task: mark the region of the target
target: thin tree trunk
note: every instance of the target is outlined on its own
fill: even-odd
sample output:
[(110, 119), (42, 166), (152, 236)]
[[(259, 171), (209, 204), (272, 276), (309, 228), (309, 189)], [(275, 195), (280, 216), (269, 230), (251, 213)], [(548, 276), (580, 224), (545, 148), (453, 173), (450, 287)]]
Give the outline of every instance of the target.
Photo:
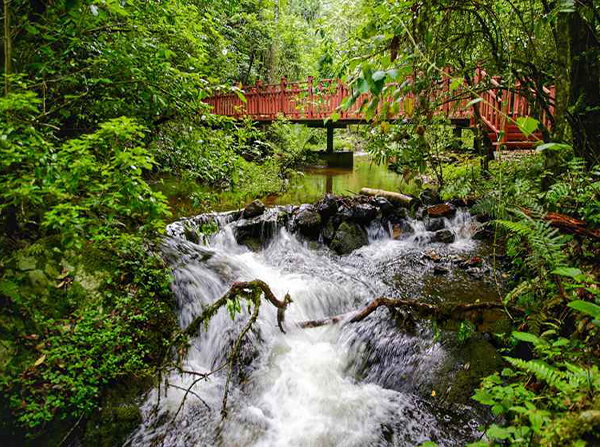
[(570, 97), (569, 105), (572, 111), (569, 118), (573, 133), (573, 145), (576, 155), (585, 158), (589, 167), (595, 165), (600, 159), (600, 66), (599, 57), (600, 53), (593, 27), (595, 23), (588, 23), (584, 18), (584, 13), (594, 7), (592, 0), (579, 0), (576, 4), (576, 11), (571, 14), (570, 29)]
[(4, 66), (5, 88), (5, 95), (8, 96), (10, 89), (9, 76), (11, 72), (11, 67), (12, 49), (10, 31), (10, 21), (9, 0), (4, 0), (3, 4), (4, 16)]

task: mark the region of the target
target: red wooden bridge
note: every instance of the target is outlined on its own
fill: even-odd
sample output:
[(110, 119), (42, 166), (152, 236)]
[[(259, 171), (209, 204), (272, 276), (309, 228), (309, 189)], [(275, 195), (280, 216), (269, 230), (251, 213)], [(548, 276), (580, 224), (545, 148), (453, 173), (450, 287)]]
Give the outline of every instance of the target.
[[(333, 127), (345, 127), (350, 124), (362, 124), (368, 121), (365, 114), (361, 110), (363, 104), (371, 99), (369, 94), (361, 94), (349, 109), (341, 109), (342, 101), (346, 98), (352, 96), (352, 91), (343, 83), (328, 79), (315, 82), (309, 77), (307, 81), (289, 83), (283, 78), (279, 84), (247, 86), (242, 89), (245, 101), (235, 93), (220, 94), (207, 99), (206, 102), (213, 107), (213, 113), (239, 119), (248, 117), (257, 122), (269, 123), (282, 116), (294, 123), (301, 123), (315, 127), (328, 127), (328, 151), (333, 151)], [(517, 118), (535, 115), (518, 83), (512, 91), (502, 88), (499, 77), (491, 77), (479, 68), (474, 77), (474, 86), (485, 83), (487, 90), (480, 94), (482, 101), (478, 103), (482, 119), (488, 128), (490, 138), (495, 146), (503, 146), (510, 149), (521, 148), (530, 149), (542, 138), (539, 132), (529, 136), (522, 133), (516, 124)], [(431, 99), (439, 104), (436, 113), (445, 115), (455, 124), (461, 127), (474, 126), (473, 107), (467, 105), (472, 98), (460, 94), (462, 88), (451, 88), (452, 77), (448, 76), (440, 85)], [(416, 100), (413, 93), (399, 99), (399, 112), (391, 118), (395, 120), (409, 117)], [(551, 125), (551, 120), (546, 111), (538, 111), (537, 116), (542, 125), (549, 129)], [(554, 88), (544, 90), (550, 99), (550, 113), (554, 114)], [(385, 102), (391, 103), (394, 99), (390, 97), (381, 100), (378, 107), (380, 111)], [(333, 113), (337, 114), (337, 120), (331, 120)], [(457, 97), (467, 98), (458, 100), (452, 99)]]

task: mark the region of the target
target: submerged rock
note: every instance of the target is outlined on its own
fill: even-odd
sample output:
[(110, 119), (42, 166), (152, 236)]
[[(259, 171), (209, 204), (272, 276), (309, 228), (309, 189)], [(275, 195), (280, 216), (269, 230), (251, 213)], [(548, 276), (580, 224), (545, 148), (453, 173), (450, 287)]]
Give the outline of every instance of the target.
[(250, 219), (240, 219), (233, 224), (233, 231), (236, 239), (239, 244), (247, 245), (251, 249), (256, 249), (258, 242), (259, 247), (268, 242), (276, 232), (278, 225), (279, 213), (275, 210), (269, 210), (269, 212)]
[(438, 204), (440, 205), (431, 206), (426, 209), (426, 212), (429, 217), (434, 218), (449, 217), (453, 217), (456, 213), (456, 209), (453, 205), (449, 204)]
[(245, 207), (243, 212), (242, 217), (246, 219), (254, 218), (263, 214), (265, 210), (265, 205), (259, 200), (255, 200)]
[(435, 231), (433, 240), (436, 242), (447, 243), (451, 243), (455, 241), (455, 236), (453, 232), (447, 229), (442, 229), (442, 230)]
[(350, 222), (342, 222), (337, 230), (333, 239), (330, 245), (330, 248), (340, 255), (348, 254), (361, 247), (368, 244), (368, 238), (366, 233), (358, 224)]

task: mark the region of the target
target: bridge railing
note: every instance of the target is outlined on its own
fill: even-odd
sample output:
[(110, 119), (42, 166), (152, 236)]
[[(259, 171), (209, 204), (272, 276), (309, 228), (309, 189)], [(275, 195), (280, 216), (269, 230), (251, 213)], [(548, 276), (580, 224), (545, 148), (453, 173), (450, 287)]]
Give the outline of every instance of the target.
[[(338, 113), (340, 121), (365, 121), (365, 115), (361, 111), (362, 104), (370, 100), (369, 94), (362, 94), (347, 110), (340, 110), (343, 99), (352, 96), (352, 90), (342, 82), (331, 79), (325, 79), (315, 82), (310, 76), (307, 81), (297, 82), (288, 82), (283, 78), (280, 83), (263, 85), (259, 82), (253, 86), (243, 87), (245, 102), (235, 93), (219, 94), (207, 99), (207, 103), (213, 106), (213, 113), (238, 118), (248, 116), (257, 121), (272, 121), (282, 115), (293, 121), (316, 121), (328, 119), (334, 113)], [(482, 118), (491, 131), (498, 136), (503, 132), (502, 141), (509, 141), (521, 133), (511, 121), (523, 116), (530, 116), (535, 113), (518, 83), (514, 89), (509, 90), (501, 86), (500, 78), (489, 76), (483, 69), (477, 69), (474, 79), (475, 87), (483, 82), (489, 87), (481, 94), (480, 111)], [(451, 89), (452, 78), (450, 71), (446, 70), (448, 75), (437, 87), (433, 88), (428, 100), (440, 104), (435, 113), (442, 114), (451, 118), (473, 119), (472, 108), (467, 106), (471, 99), (462, 85)], [(379, 101), (378, 110), (380, 112), (386, 103), (398, 102), (398, 116), (407, 115), (406, 101), (412, 101), (411, 110), (419, 99), (410, 93), (399, 98), (388, 96)], [(551, 118), (546, 111), (540, 111), (537, 115), (542, 124), (547, 128), (551, 128)], [(553, 104), (554, 88), (544, 89)], [(554, 114), (554, 106), (550, 105), (550, 113)], [(519, 138), (524, 139), (522, 133)]]

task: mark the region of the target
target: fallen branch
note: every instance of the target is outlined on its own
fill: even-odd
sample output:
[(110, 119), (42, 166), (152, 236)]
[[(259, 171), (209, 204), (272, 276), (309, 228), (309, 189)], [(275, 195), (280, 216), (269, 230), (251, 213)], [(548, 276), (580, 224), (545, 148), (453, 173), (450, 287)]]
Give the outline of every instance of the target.
[[(242, 297), (249, 301), (253, 305), (253, 309), (250, 319), (238, 336), (229, 355), (227, 364), (229, 365), (227, 377), (224, 392), (221, 413), (223, 419), (227, 414), (227, 405), (229, 386), (242, 342), (245, 337), (258, 318), (261, 301), (263, 296), (274, 306), (278, 309), (277, 314), (277, 323), (281, 332), (285, 333), (283, 326), (285, 318), (285, 312), (288, 306), (292, 301), (290, 295), (286, 294), (283, 301), (278, 300), (265, 282), (259, 279), (247, 282), (237, 282), (232, 285), (228, 292), (206, 309), (183, 331), (183, 335), (195, 335), (199, 330), (202, 324), (207, 326), (212, 318), (220, 308), (226, 305), (229, 300), (234, 300)], [(197, 382), (206, 379), (207, 375), (200, 375), (187, 390), (176, 414), (173, 420), (176, 418), (184, 404), (188, 394)]]
[[(182, 333), (186, 335), (195, 335), (199, 330), (202, 323), (208, 325), (210, 320), (220, 308), (226, 305), (228, 300), (243, 297), (255, 304), (255, 291), (261, 291), (269, 302), (278, 309), (278, 326), (284, 334), (283, 323), (285, 319), (285, 311), (287, 307), (292, 301), (290, 296), (287, 293), (283, 301), (278, 300), (265, 282), (259, 279), (247, 282), (235, 282), (231, 287), (227, 293), (210, 306), (203, 311), (201, 315), (194, 320)], [(257, 299), (260, 300), (260, 294)]]
[[(596, 241), (600, 241), (600, 230), (596, 230), (590, 229), (585, 221), (568, 216), (563, 214), (550, 212), (543, 217), (543, 220), (547, 221), (553, 227), (565, 232), (589, 238)], [(523, 213), (528, 216), (532, 216), (532, 212), (527, 209), (522, 209)]]
[(420, 302), (382, 297), (374, 300), (361, 310), (317, 320), (311, 320), (299, 323), (297, 327), (304, 328), (314, 328), (332, 324), (336, 324), (341, 322), (354, 323), (362, 321), (377, 309), (382, 306), (392, 309), (405, 308), (418, 311), (421, 315), (441, 320), (456, 319), (458, 315), (462, 315), (474, 312), (481, 312), (487, 310), (510, 310), (515, 313), (525, 313), (522, 309), (514, 307), (507, 308), (504, 304), (495, 302), (489, 302), (468, 304), (458, 303), (436, 305)]

